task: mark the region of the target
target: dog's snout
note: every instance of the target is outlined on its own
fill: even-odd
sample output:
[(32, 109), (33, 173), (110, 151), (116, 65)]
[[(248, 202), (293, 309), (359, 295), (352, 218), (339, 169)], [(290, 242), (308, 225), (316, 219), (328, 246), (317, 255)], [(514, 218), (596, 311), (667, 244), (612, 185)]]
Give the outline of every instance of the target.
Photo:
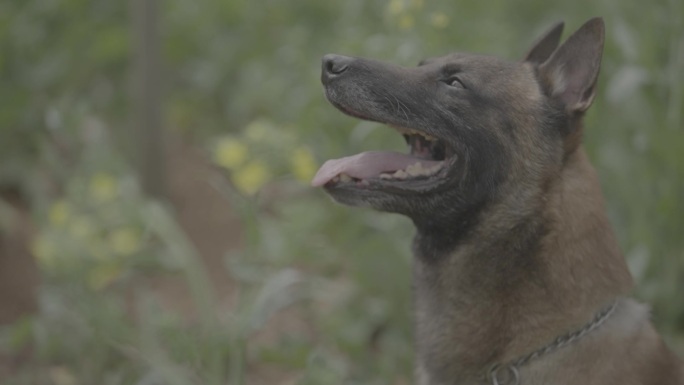
[(345, 56), (333, 54), (328, 54), (323, 57), (322, 62), (322, 73), (321, 78), (324, 83), (329, 80), (340, 75), (348, 70), (353, 58)]

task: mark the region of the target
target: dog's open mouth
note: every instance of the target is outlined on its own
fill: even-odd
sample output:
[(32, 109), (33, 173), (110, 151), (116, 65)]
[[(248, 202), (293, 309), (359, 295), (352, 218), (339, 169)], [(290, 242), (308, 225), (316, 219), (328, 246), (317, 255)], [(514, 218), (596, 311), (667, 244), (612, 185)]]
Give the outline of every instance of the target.
[(409, 147), (409, 154), (385, 151), (372, 151), (338, 159), (326, 161), (318, 171), (311, 183), (315, 187), (323, 186), (330, 187), (336, 187), (340, 185), (354, 185), (358, 187), (370, 186), (376, 184), (404, 185), (413, 182), (428, 182), (434, 179), (439, 179), (439, 175), (448, 165), (455, 161), (457, 157), (454, 150), (443, 140), (426, 134), (417, 130), (401, 127), (391, 126), (404, 136)]

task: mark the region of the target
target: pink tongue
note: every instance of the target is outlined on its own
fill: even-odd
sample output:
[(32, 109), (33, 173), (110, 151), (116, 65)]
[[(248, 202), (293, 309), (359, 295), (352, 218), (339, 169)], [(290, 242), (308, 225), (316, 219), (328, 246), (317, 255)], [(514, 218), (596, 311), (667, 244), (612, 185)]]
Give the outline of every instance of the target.
[(331, 160), (326, 161), (313, 178), (311, 185), (317, 187), (324, 185), (338, 175), (345, 174), (358, 179), (366, 179), (370, 177), (375, 177), (384, 172), (393, 172), (398, 170), (402, 170), (415, 163), (422, 163), (423, 167), (428, 168), (434, 164), (439, 163), (438, 161), (431, 161), (414, 157), (404, 154), (396, 152), (390, 152), (370, 151), (339, 159)]

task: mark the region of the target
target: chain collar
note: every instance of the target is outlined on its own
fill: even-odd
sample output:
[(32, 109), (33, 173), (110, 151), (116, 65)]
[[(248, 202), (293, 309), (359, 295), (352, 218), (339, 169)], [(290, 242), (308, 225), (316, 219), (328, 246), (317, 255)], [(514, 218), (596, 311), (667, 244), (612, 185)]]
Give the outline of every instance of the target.
[[(580, 339), (602, 325), (612, 314), (617, 306), (618, 300), (616, 300), (596, 314), (590, 322), (580, 329), (558, 337), (553, 341), (547, 345), (535, 351), (509, 363), (499, 363), (492, 366), (488, 373), (487, 378), (492, 385), (520, 385), (520, 379), (519, 369), (530, 361), (557, 350)], [(503, 382), (499, 379), (500, 374), (508, 372), (507, 380)]]

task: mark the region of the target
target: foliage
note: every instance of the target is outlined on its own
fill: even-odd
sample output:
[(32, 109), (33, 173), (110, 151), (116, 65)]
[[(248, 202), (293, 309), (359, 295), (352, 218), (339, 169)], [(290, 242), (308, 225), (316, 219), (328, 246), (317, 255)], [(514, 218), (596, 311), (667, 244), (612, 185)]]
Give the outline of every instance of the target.
[(258, 119), (248, 124), (239, 135), (224, 135), (216, 139), (213, 150), (214, 162), (232, 172), (231, 178), (236, 188), (247, 195), (252, 195), (259, 191), (272, 177), (272, 170), (281, 175), (289, 172), (298, 180), (303, 183), (310, 181), (316, 170), (316, 162), (309, 147), (298, 142), (292, 128), (284, 127), (278, 127), (273, 123), (264, 119)]
[(128, 52), (127, 29), (125, 22), (125, 7), (123, 2), (57, 0), (51, 1), (5, 2), (0, 7), (0, 43), (3, 48), (0, 57), (0, 102), (0, 182), (25, 183), (22, 176), (34, 169), (41, 146), (55, 140), (79, 141), (82, 128), (94, 116), (120, 108), (125, 96), (123, 85)]
[[(518, 59), (538, 33), (560, 18), (573, 30), (591, 16), (605, 15), (608, 31), (599, 95), (588, 117), (585, 142), (603, 183), (612, 220), (639, 285), (637, 295), (653, 304), (656, 324), (677, 345), (684, 334), (684, 239), (679, 235), (684, 227), (684, 157), (681, 153), (684, 103), (684, 15), (681, 2), (660, 0), (644, 5), (636, 1), (574, 1), (552, 6), (539, 0), (460, 3), (413, 0), (355, 0), (323, 2), (317, 0), (219, 1), (198, 2), (171, 0), (163, 3), (165, 121), (171, 130), (203, 144), (229, 181), (217, 187), (230, 199), (244, 226), (245, 242), (240, 251), (226, 255), (226, 265), (239, 286), (236, 305), (226, 310), (210, 287), (194, 247), (176, 223), (171, 209), (142, 196), (115, 139), (124, 126), (129, 37), (126, 1), (30, 0), (0, 4), (0, 180), (18, 181), (31, 187), (39, 233), (33, 247), (46, 277), (39, 315), (0, 331), (0, 353), (15, 354), (30, 345), (37, 354), (3, 384), (223, 384), (258, 383), (259, 370), (274, 370), (298, 384), (410, 384), (412, 353), (409, 279), (411, 226), (405, 218), (340, 207), (305, 185), (320, 160), (373, 148), (403, 148), (402, 140), (381, 126), (344, 117), (325, 102), (319, 83), (319, 58), (328, 51), (379, 58), (405, 65), (455, 50), (480, 51)], [(136, 286), (135, 281), (156, 274), (181, 274), (191, 287), (198, 314), (192, 321), (156, 303), (146, 288)], [(298, 328), (269, 339), (261, 336), (278, 327), (288, 309), (295, 309)], [(57, 194), (45, 185), (58, 184)]]

